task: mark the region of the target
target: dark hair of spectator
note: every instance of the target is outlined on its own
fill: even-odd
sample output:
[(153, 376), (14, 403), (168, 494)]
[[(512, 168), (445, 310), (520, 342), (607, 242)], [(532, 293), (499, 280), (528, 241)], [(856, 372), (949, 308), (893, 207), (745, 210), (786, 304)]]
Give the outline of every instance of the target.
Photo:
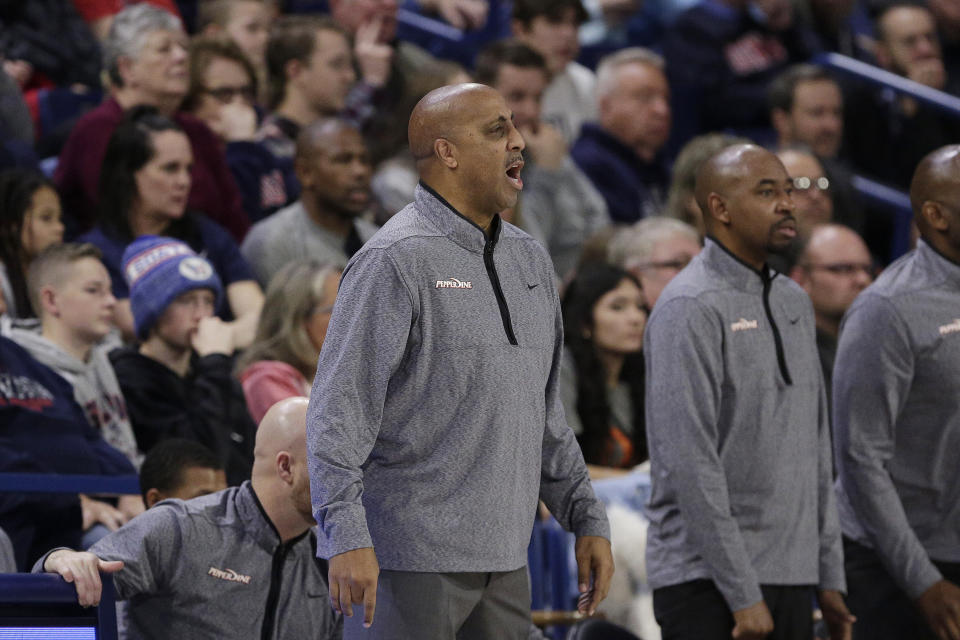
[[(108, 234), (120, 239), (130, 241), (134, 239), (129, 216), (138, 193), (135, 175), (153, 158), (155, 151), (152, 138), (155, 134), (165, 131), (177, 131), (183, 133), (182, 128), (172, 120), (158, 113), (153, 106), (137, 106), (128, 111), (123, 120), (110, 137), (103, 160), (99, 184), (99, 223)], [(172, 222), (164, 234), (189, 242), (185, 218)]]
[[(607, 375), (592, 338), (586, 337), (585, 329), (592, 329), (594, 308), (601, 297), (627, 280), (642, 288), (638, 280), (629, 272), (608, 264), (591, 263), (583, 266), (567, 287), (563, 298), (562, 309), (565, 343), (575, 362), (577, 385), (577, 411), (584, 429), (578, 439), (587, 464), (602, 464), (611, 426), (611, 412), (606, 387)], [(649, 458), (644, 426), (644, 361), (641, 353), (626, 355), (619, 378), (628, 384), (633, 405), (633, 422), (632, 439), (634, 447), (634, 463), (639, 463)]]
[(31, 306), (24, 266), (26, 257), (22, 243), (22, 232), (25, 215), (30, 208), (35, 193), (45, 186), (55, 191), (53, 183), (39, 172), (26, 169), (11, 169), (0, 173), (0, 261), (5, 266), (14, 296), (13, 302), (21, 317), (31, 317)]
[(475, 63), (476, 69), (474, 74), (476, 82), (492, 86), (496, 84), (500, 68), (506, 64), (525, 69), (534, 68), (541, 70), (549, 79), (549, 72), (545, 58), (539, 53), (525, 44), (513, 39), (506, 39), (494, 42), (483, 49), (478, 55)]
[(182, 483), (184, 472), (190, 468), (212, 469), (218, 471), (224, 470), (224, 466), (212, 451), (198, 442), (181, 438), (172, 438), (163, 441), (154, 446), (147, 454), (140, 469), (139, 477), (141, 492), (145, 501), (148, 489), (157, 489), (164, 493), (173, 492)]
[(290, 15), (281, 17), (274, 23), (266, 49), (266, 63), (269, 80), (268, 107), (275, 108), (283, 100), (287, 83), (286, 70), (287, 64), (294, 59), (306, 64), (315, 50), (317, 31), (332, 31), (349, 38), (345, 30), (328, 17)]
[(589, 16), (580, 0), (514, 0), (512, 12), (512, 18), (520, 22), (526, 27), (530, 26), (535, 17), (544, 16), (549, 22), (560, 22), (568, 9), (574, 8), (577, 24), (585, 23)]
[(804, 63), (791, 66), (779, 75), (770, 83), (767, 94), (768, 106), (770, 110), (781, 110), (790, 114), (793, 108), (797, 86), (802, 83), (807, 82), (827, 81), (836, 83), (836, 79), (825, 69), (816, 65)]
[(234, 42), (218, 37), (198, 37), (191, 42), (189, 56), (189, 88), (182, 105), (182, 109), (191, 112), (198, 106), (202, 96), (208, 88), (204, 85), (204, 79), (207, 69), (214, 60), (221, 58), (233, 61), (240, 65), (246, 74), (251, 90), (251, 97), (255, 98), (259, 91), (256, 71), (250, 60)]

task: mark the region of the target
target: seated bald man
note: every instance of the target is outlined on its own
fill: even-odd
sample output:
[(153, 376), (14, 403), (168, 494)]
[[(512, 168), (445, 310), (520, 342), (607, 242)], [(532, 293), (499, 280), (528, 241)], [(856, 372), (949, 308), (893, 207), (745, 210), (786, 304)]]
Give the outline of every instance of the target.
[(161, 502), (82, 553), (60, 548), (39, 559), (33, 570), (57, 573), (76, 585), (80, 605), (97, 605), (102, 590), (98, 572), (113, 573), (118, 600), (130, 600), (128, 639), (156, 638), (222, 638), (244, 640), (254, 637), (293, 640), (308, 638), (335, 640), (341, 638), (341, 618), (329, 606), (325, 563), (315, 558), (305, 448), (306, 398), (288, 398), (271, 407), (258, 428), (252, 479), (237, 487), (185, 501), (174, 499)]
[(606, 593), (612, 572), (608, 524), (602, 504), (595, 498), (575, 436), (564, 420), (558, 386), (562, 344), (560, 307), (550, 257), (531, 237), (501, 219), (497, 213), (515, 205), (523, 184), (520, 174), (524, 143), (500, 94), (484, 85), (464, 84), (435, 89), (417, 104), (409, 122), (409, 139), (421, 179), (412, 203), (399, 212), (354, 255), (344, 272), (310, 398), (307, 433), (313, 512), (319, 525), (318, 554), (330, 560), (331, 599), (346, 616), (344, 638), (408, 639), (526, 638), (530, 625), (526, 552), (539, 496), (566, 529), (575, 532), (582, 609), (592, 611)]
[(650, 317), (645, 335), (647, 429), (652, 481), (647, 548), (649, 582), (654, 589), (654, 611), (666, 639), (681, 640), (808, 640), (813, 636), (812, 602), (817, 595), (833, 640), (848, 640), (852, 621), (839, 592), (845, 589), (840, 532), (832, 485), (830, 434), (823, 382), (816, 351), (814, 313), (809, 299), (797, 284), (767, 267), (768, 255), (788, 250), (797, 233), (790, 177), (776, 155), (753, 145), (734, 145), (707, 159), (696, 178), (695, 195), (708, 233), (703, 250), (664, 288)]

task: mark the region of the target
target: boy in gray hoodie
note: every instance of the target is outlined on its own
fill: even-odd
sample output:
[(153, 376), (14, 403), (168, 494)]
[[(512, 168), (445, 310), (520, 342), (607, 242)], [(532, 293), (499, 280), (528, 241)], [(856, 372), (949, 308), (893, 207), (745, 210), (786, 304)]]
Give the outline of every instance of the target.
[[(32, 264), (28, 280), (28, 291), (40, 321), (40, 333), (24, 328), (12, 328), (9, 336), (40, 362), (52, 369), (71, 384), (77, 404), (82, 408), (89, 423), (101, 433), (106, 442), (121, 452), (137, 467), (142, 460), (116, 376), (107, 356), (110, 346), (103, 341), (113, 329), (114, 298), (111, 293), (109, 276), (100, 259), (101, 252), (94, 245), (66, 243), (50, 247), (40, 254)], [(115, 529), (144, 509), (139, 495), (121, 496), (116, 508), (107, 503), (82, 496), (86, 526), (98, 522), (110, 529)]]

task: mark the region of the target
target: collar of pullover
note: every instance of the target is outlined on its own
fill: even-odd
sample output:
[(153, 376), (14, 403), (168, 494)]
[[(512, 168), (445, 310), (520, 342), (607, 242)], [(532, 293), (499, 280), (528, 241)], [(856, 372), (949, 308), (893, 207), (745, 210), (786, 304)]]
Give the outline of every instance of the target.
[(945, 280), (957, 286), (960, 286), (960, 265), (952, 261), (940, 253), (922, 239), (917, 242), (917, 259), (927, 273), (941, 277)]
[[(253, 489), (251, 481), (245, 481), (240, 487), (236, 495), (236, 506), (237, 512), (243, 523), (245, 531), (260, 547), (272, 554), (281, 542), (280, 536), (273, 524), (268, 517)], [(291, 546), (303, 538), (310, 530), (286, 543)]]
[(706, 264), (722, 276), (725, 280), (738, 289), (757, 294), (762, 294), (765, 282), (773, 279), (778, 273), (770, 269), (765, 265), (759, 272), (731, 252), (716, 239), (708, 236), (705, 240), (704, 248), (700, 255)]
[[(415, 201), (419, 212), (426, 218), (444, 235), (465, 249), (477, 253), (482, 253), (488, 240), (487, 236), (483, 229), (463, 215), (441, 196), (422, 181), (417, 186), (415, 192)], [(491, 224), (491, 231), (489, 240), (495, 244), (499, 239), (502, 228), (500, 216), (496, 213)]]

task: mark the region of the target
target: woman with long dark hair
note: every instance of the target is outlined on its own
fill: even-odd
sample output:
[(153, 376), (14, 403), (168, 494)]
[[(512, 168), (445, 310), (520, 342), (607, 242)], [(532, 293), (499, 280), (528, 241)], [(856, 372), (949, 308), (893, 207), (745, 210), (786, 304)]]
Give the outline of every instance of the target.
[(644, 367), (641, 349), (647, 315), (642, 290), (635, 277), (622, 269), (604, 264), (585, 265), (566, 289), (562, 304), (566, 350), (561, 371), (561, 390), (567, 420), (575, 432), (593, 477), (610, 474), (610, 469), (627, 469), (648, 459), (643, 417)]
[(111, 275), (114, 296), (118, 299), (115, 321), (127, 337), (133, 337), (133, 320), (129, 303), (129, 291), (121, 267), (124, 248), (136, 238), (145, 235), (167, 236), (183, 241), (212, 264), (226, 289), (226, 307), (218, 310), (218, 315), (231, 322), (236, 348), (244, 348), (252, 341), (264, 296), (251, 269), (239, 252), (239, 248), (226, 230), (202, 214), (187, 210), (193, 160), (190, 143), (180, 126), (151, 107), (134, 107), (113, 133), (108, 144), (100, 176), (98, 224), (94, 229), (80, 237), (80, 241), (92, 243), (103, 251), (103, 261)]
[(62, 242), (64, 230), (62, 221), (60, 200), (52, 183), (40, 173), (23, 169), (11, 169), (0, 174), (0, 293), (5, 309), (0, 312), (16, 318), (26, 318), (35, 317), (28, 295), (26, 280), (30, 262), (43, 250), (49, 246)]

